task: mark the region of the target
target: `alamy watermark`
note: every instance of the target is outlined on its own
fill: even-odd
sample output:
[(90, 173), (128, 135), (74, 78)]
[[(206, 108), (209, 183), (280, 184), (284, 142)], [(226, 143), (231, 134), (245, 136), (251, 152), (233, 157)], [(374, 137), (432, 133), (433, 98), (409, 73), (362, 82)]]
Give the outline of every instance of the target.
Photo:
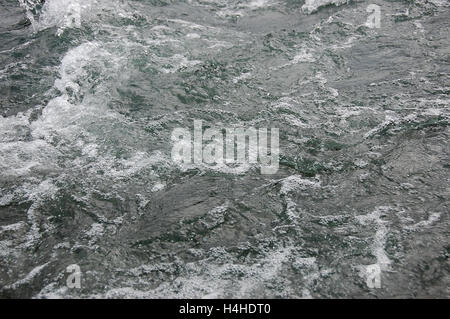
[(65, 7), (64, 16), (62, 17), (62, 21), (60, 21), (60, 25), (57, 31), (57, 36), (61, 36), (66, 29), (75, 28), (81, 28), (82, 24), (81, 14), (82, 10), (82, 6), (79, 3), (75, 3), (71, 2)]
[(64, 16), (65, 26), (68, 27), (75, 27), (80, 28), (81, 26), (81, 8), (80, 4), (76, 3), (70, 3), (67, 8), (67, 10)]
[[(194, 126), (192, 134), (188, 128), (175, 128), (172, 132), (171, 139), (173, 143), (172, 152), (172, 160), (177, 163), (190, 164), (204, 164), (212, 166), (221, 166), (226, 165), (233, 166), (247, 164), (260, 164), (262, 174), (274, 174), (278, 171), (279, 165), (279, 128), (257, 128), (252, 127), (244, 128), (208, 128), (203, 131), (202, 120), (194, 120)], [(268, 144), (269, 140), (269, 132), (270, 134), (270, 149)]]
[(69, 274), (66, 280), (66, 286), (70, 289), (76, 288), (79, 289), (81, 288), (81, 270), (80, 266), (76, 264), (72, 264), (72, 265), (67, 266), (66, 271)]

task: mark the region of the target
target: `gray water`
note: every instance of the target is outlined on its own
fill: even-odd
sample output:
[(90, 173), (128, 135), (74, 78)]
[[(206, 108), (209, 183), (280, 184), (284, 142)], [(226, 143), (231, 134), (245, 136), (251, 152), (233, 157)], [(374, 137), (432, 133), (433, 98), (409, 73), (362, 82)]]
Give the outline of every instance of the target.
[[(218, 0), (91, 0), (0, 0), (0, 297), (45, 298), (262, 298), (417, 298), (450, 297), (449, 186), (450, 2), (445, 0), (372, 1)], [(275, 175), (262, 175), (257, 164), (238, 172), (229, 167), (182, 166), (171, 161), (171, 131), (177, 127), (192, 128), (195, 119), (210, 127), (264, 127), (280, 129), (280, 168)], [(76, 263), (81, 269), (81, 288), (68, 288), (66, 267)], [(381, 6), (380, 28), (368, 27), (368, 4)], [(379, 288), (368, 285), (367, 266), (381, 270)], [(79, 10), (79, 20), (70, 20), (74, 4)]]

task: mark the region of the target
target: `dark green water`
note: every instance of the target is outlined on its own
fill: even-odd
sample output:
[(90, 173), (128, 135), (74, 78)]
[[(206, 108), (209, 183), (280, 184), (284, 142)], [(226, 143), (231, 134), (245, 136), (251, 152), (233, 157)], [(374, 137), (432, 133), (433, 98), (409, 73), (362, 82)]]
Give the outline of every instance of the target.
[[(364, 297), (450, 297), (449, 175), (450, 7), (448, 0), (372, 1), (238, 1), (102, 0), (90, 1), (46, 0), (0, 0), (0, 297), (192, 298), (209, 297), (325, 298)], [(171, 131), (177, 127), (192, 128), (195, 119), (210, 127), (269, 127), (280, 128), (280, 168), (275, 175), (261, 175), (257, 164), (238, 171), (229, 167), (181, 166), (171, 161)], [(66, 266), (77, 263), (82, 272), (80, 289), (68, 289)], [(373, 2), (381, 7), (380, 29), (367, 26), (367, 6)], [(368, 287), (366, 268), (371, 265), (379, 268), (381, 288)]]

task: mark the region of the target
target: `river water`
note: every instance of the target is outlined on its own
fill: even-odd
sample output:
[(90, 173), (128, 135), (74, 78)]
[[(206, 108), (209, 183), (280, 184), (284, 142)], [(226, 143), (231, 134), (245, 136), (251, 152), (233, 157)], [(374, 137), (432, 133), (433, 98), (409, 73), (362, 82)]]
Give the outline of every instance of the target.
[[(315, 298), (450, 297), (449, 229), (450, 167), (449, 125), (450, 63), (450, 2), (445, 0), (384, 1), (296, 0), (92, 0), (0, 0), (0, 297), (49, 298)], [(201, 120), (205, 127), (255, 127), (280, 128), (279, 168), (276, 174), (264, 175), (256, 163), (237, 170), (229, 166), (181, 165), (171, 160), (171, 133), (175, 127), (193, 128), (194, 120)], [(68, 265), (78, 264), (81, 276), (80, 288), (68, 286)], [(379, 5), (380, 25), (371, 25), (369, 4)]]

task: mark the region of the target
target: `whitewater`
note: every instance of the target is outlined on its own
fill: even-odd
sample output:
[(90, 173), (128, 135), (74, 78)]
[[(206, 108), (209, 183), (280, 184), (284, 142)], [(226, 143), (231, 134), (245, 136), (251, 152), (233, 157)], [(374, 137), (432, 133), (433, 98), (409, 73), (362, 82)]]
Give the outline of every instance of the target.
[[(410, 298), (449, 297), (450, 115), (450, 2), (443, 0), (227, 0), (45, 0), (0, 0), (0, 298)], [(171, 133), (179, 126), (190, 130), (197, 119), (206, 127), (279, 128), (279, 170), (274, 174), (262, 175), (258, 162), (240, 166), (185, 165), (173, 162)], [(80, 266), (81, 286), (74, 288), (67, 284), (68, 265)], [(379, 28), (370, 24), (370, 3), (380, 7)], [(371, 286), (372, 269), (377, 272), (379, 286)]]

